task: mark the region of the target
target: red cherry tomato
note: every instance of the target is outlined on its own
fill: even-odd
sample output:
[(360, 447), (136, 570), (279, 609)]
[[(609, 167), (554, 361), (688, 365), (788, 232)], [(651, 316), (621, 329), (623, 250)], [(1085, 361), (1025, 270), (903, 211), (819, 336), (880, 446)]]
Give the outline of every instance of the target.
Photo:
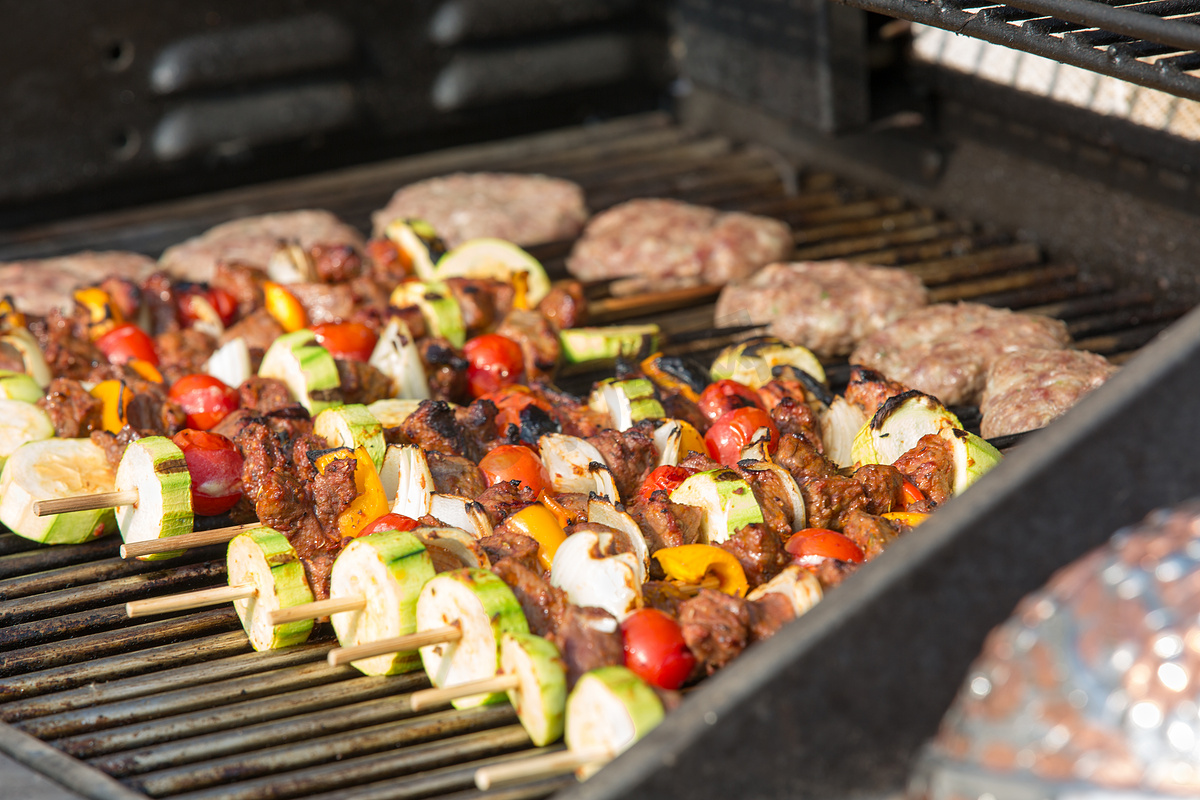
[(376, 345), (378, 336), (372, 329), (362, 323), (352, 322), (318, 324), (312, 328), (317, 344), (329, 351), (337, 359), (365, 362), (368, 361)]
[(117, 326), (96, 340), (96, 346), (112, 364), (122, 364), (133, 359), (140, 359), (158, 367), (159, 362), (153, 339), (139, 327), (130, 322)]
[(552, 406), (545, 400), (533, 394), (529, 388), (524, 386), (515, 384), (483, 395), (479, 398), (491, 400), (497, 407), (498, 413), (495, 421), (500, 433), (506, 430), (509, 424), (520, 426), (520, 411), (530, 405), (535, 405), (547, 412), (552, 412)]
[(193, 374), (182, 377), (173, 384), (169, 391), (169, 398), (183, 409), (187, 416), (187, 423), (190, 428), (201, 430), (209, 430), (221, 422), (225, 416), (239, 407), (239, 396), (237, 391), (216, 378), (205, 374)]
[(903, 482), (902, 488), (904, 501), (903, 509), (907, 509), (909, 506), (926, 501), (925, 495), (917, 486), (910, 481), (906, 479)]
[(862, 550), (852, 541), (842, 534), (828, 529), (816, 528), (808, 528), (797, 532), (786, 542), (785, 549), (792, 555), (806, 562), (826, 558), (857, 563), (864, 561), (865, 556)]
[(363, 536), (381, 531), (408, 531), (419, 527), (418, 522), (407, 516), (396, 513), (388, 513), (379, 517), (362, 529), (358, 536)]
[(229, 326), (236, 317), (238, 309), (238, 301), (232, 293), (222, 288), (213, 286), (207, 290), (208, 299), (224, 325)]
[(653, 492), (661, 489), (670, 492), (680, 485), (690, 475), (695, 474), (696, 470), (679, 466), (663, 465), (654, 469), (647, 477), (639, 490), (638, 497), (644, 500), (649, 498)]
[(524, 372), (524, 360), (520, 346), (513, 340), (498, 334), (484, 334), (466, 342), (463, 349), (464, 355), (468, 362), (467, 376), (470, 391), (473, 397), (479, 397), (517, 383)]
[(705, 435), (705, 442), (710, 456), (723, 464), (730, 465), (736, 464), (744, 447), (751, 442), (755, 433), (761, 428), (767, 428), (770, 433), (768, 452), (774, 452), (778, 446), (780, 435), (777, 427), (767, 412), (757, 407), (742, 407), (730, 411), (714, 422)]
[(644, 608), (627, 617), (621, 625), (626, 667), (652, 685), (669, 690), (678, 689), (690, 675), (697, 661), (687, 646), (678, 623), (665, 613), (654, 608)]
[(727, 379), (714, 382), (706, 387), (700, 395), (698, 402), (699, 410), (711, 421), (715, 421), (734, 409), (745, 407), (762, 408), (762, 403), (757, 393), (746, 385)]
[(226, 512), (237, 503), (242, 494), (243, 457), (230, 439), (220, 435), (192, 429), (184, 429), (171, 438), (182, 451), (191, 477), (191, 487), (194, 513), (203, 516), (211, 516)]
[(548, 489), (550, 485), (548, 472), (537, 454), (530, 448), (519, 445), (500, 445), (489, 452), (479, 461), (479, 466), (489, 487), (497, 484), (515, 480), (532, 490), (535, 496)]

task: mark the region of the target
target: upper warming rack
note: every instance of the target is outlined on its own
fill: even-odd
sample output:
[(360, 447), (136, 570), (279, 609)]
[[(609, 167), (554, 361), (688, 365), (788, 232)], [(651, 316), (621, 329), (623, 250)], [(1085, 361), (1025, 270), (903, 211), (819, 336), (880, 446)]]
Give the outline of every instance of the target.
[(1142, 3), (1123, 0), (1017, 0), (1003, 4), (974, 0), (839, 0), (847, 5), (940, 28), (1020, 50), (1186, 98), (1200, 101), (1200, 25), (1200, 2), (1196, 0), (1151, 0)]

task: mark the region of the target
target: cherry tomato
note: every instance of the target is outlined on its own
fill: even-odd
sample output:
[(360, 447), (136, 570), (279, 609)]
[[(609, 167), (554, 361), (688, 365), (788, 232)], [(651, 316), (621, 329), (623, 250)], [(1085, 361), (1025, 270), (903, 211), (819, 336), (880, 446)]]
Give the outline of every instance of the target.
[(865, 559), (863, 551), (852, 541), (842, 534), (828, 529), (816, 528), (808, 528), (797, 532), (786, 543), (785, 548), (789, 553), (807, 563), (817, 559), (830, 558), (843, 561), (859, 563)]
[(533, 490), (535, 496), (548, 489), (550, 485), (548, 472), (537, 454), (530, 448), (520, 445), (500, 445), (489, 452), (479, 461), (479, 466), (489, 487), (497, 484), (514, 480)]
[(535, 405), (547, 412), (552, 412), (552, 406), (545, 400), (533, 394), (529, 388), (518, 384), (515, 384), (483, 395), (479, 398), (491, 400), (497, 407), (498, 413), (495, 422), (500, 432), (504, 432), (509, 424), (520, 426), (520, 411), (530, 405)]
[(408, 531), (419, 527), (418, 522), (407, 516), (396, 513), (388, 513), (379, 517), (367, 525), (357, 536), (363, 536), (381, 531)]
[(242, 495), (242, 485), (243, 457), (230, 439), (221, 435), (192, 429), (184, 429), (171, 438), (182, 451), (191, 477), (191, 487), (194, 513), (203, 516), (210, 516), (224, 513), (234, 506)]
[(714, 422), (705, 435), (705, 442), (710, 456), (722, 463), (728, 465), (736, 464), (744, 447), (751, 442), (754, 435), (760, 428), (767, 428), (770, 433), (768, 452), (774, 452), (778, 446), (780, 435), (777, 427), (767, 412), (757, 407), (742, 407), (730, 411)]
[(213, 286), (207, 290), (208, 299), (224, 325), (228, 326), (232, 324), (236, 317), (238, 309), (238, 301), (232, 293), (222, 288)]
[(159, 362), (153, 339), (139, 327), (131, 323), (125, 323), (116, 327), (96, 340), (95, 344), (112, 364), (122, 364), (135, 358), (149, 363), (154, 366), (158, 366)]
[(715, 421), (727, 413), (737, 408), (748, 407), (762, 408), (762, 403), (757, 393), (746, 385), (725, 378), (708, 385), (700, 395), (698, 402), (699, 410), (711, 421)]
[(654, 469), (647, 477), (639, 490), (638, 497), (644, 500), (648, 499), (653, 492), (661, 489), (670, 492), (680, 485), (690, 475), (695, 474), (696, 470), (679, 466), (663, 465)]
[(664, 612), (651, 608), (643, 608), (626, 618), (621, 627), (626, 667), (652, 685), (669, 690), (678, 689), (690, 675), (697, 661), (684, 640), (679, 624)]
[(378, 336), (371, 328), (361, 323), (353, 322), (342, 322), (340, 323), (325, 323), (317, 325), (312, 328), (317, 344), (329, 351), (337, 359), (365, 362), (368, 361), (376, 345)]
[(209, 430), (221, 422), (229, 413), (238, 408), (240, 403), (238, 392), (215, 377), (203, 374), (191, 374), (178, 379), (169, 389), (169, 398), (183, 409), (187, 416), (187, 423), (190, 428), (201, 430)]
[(467, 377), (470, 391), (473, 397), (479, 397), (517, 383), (524, 372), (524, 360), (520, 346), (512, 340), (499, 334), (484, 334), (466, 342), (463, 349), (464, 355), (468, 362)]
[(907, 509), (909, 506), (924, 502), (926, 499), (924, 493), (914, 484), (910, 481), (906, 479), (903, 483), (902, 487), (904, 502), (903, 508)]

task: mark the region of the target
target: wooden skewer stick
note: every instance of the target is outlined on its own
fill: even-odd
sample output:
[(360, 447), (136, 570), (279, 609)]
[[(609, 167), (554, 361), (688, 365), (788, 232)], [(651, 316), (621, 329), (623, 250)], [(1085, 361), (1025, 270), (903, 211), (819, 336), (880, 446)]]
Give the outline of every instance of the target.
[(492, 677), (445, 687), (422, 690), (412, 693), (410, 701), (412, 709), (418, 711), (444, 704), (457, 699), (518, 688), (519, 680), (516, 675), (501, 674)]
[(127, 614), (131, 618), (204, 607), (233, 601), (254, 596), (258, 593), (253, 583), (247, 583), (212, 588), (198, 591), (136, 601), (126, 603)]
[(139, 495), (136, 489), (119, 491), (103, 492), (84, 495), (35, 501), (33, 505), (33, 511), (36, 516), (44, 516), (61, 513), (109, 508), (125, 505), (132, 505), (137, 503)]
[(583, 766), (611, 760), (615, 755), (606, 749), (597, 750), (567, 750), (480, 768), (475, 772), (475, 783), (478, 789), (485, 791), (499, 784), (549, 777), (571, 771)]
[(366, 608), (366, 598), (362, 596), (348, 596), (331, 598), (324, 600), (274, 610), (268, 613), (267, 621), (270, 625), (276, 626), (299, 621), (319, 618), (328, 615), (351, 611), (359, 611)]
[(226, 543), (241, 533), (263, 527), (260, 522), (194, 532), (170, 537), (127, 543), (121, 546), (120, 553), (123, 558), (131, 558), (194, 548), (215, 544)]
[(327, 656), (327, 661), (330, 666), (343, 666), (358, 660), (392, 653), (416, 650), (422, 647), (457, 642), (463, 634), (458, 626), (446, 626), (404, 636), (396, 637), (358, 645), (332, 649)]

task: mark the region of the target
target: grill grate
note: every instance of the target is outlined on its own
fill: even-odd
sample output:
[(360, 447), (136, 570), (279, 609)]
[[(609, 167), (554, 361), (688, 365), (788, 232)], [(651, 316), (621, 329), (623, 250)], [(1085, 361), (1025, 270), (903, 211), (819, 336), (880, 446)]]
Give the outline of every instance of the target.
[[(40, 768), (89, 797), (257, 798), (532, 798), (550, 795), (572, 779), (542, 781), (484, 794), (471, 785), (476, 766), (530, 753), (530, 743), (508, 706), (413, 713), (408, 694), (427, 685), (425, 676), (364, 677), (351, 668), (330, 668), (323, 659), (333, 643), (328, 628), (310, 644), (271, 653), (252, 653), (230, 606), (132, 621), (122, 611), (127, 600), (222, 584), (225, 576), (221, 550), (207, 547), (170, 562), (126, 562), (117, 558), (117, 541), (41, 549), (12, 534), (0, 534), (0, 715), (0, 750)], [(400, 183), (457, 169), (535, 170), (580, 181), (596, 211), (630, 197), (654, 194), (777, 216), (793, 224), (802, 257), (849, 257), (905, 267), (924, 277), (940, 300), (970, 299), (1052, 314), (1066, 320), (1085, 346), (1123, 359), (1183, 312), (1143, 291), (1120, 290), (1107, 279), (1090, 277), (1071, 264), (1047, 261), (1036, 244), (981, 230), (893, 196), (877, 196), (825, 172), (790, 171), (774, 153), (679, 128), (660, 116), (649, 116), (414, 159), (132, 212), (0, 236), (0, 257), (85, 248), (123, 247), (152, 252), (232, 215), (306, 206), (327, 207), (365, 229), (370, 213)], [(685, 346), (693, 352), (724, 345), (697, 334), (713, 325), (712, 301), (650, 315), (670, 332), (693, 332)], [(532, 248), (553, 273), (562, 273), (569, 242)]]

